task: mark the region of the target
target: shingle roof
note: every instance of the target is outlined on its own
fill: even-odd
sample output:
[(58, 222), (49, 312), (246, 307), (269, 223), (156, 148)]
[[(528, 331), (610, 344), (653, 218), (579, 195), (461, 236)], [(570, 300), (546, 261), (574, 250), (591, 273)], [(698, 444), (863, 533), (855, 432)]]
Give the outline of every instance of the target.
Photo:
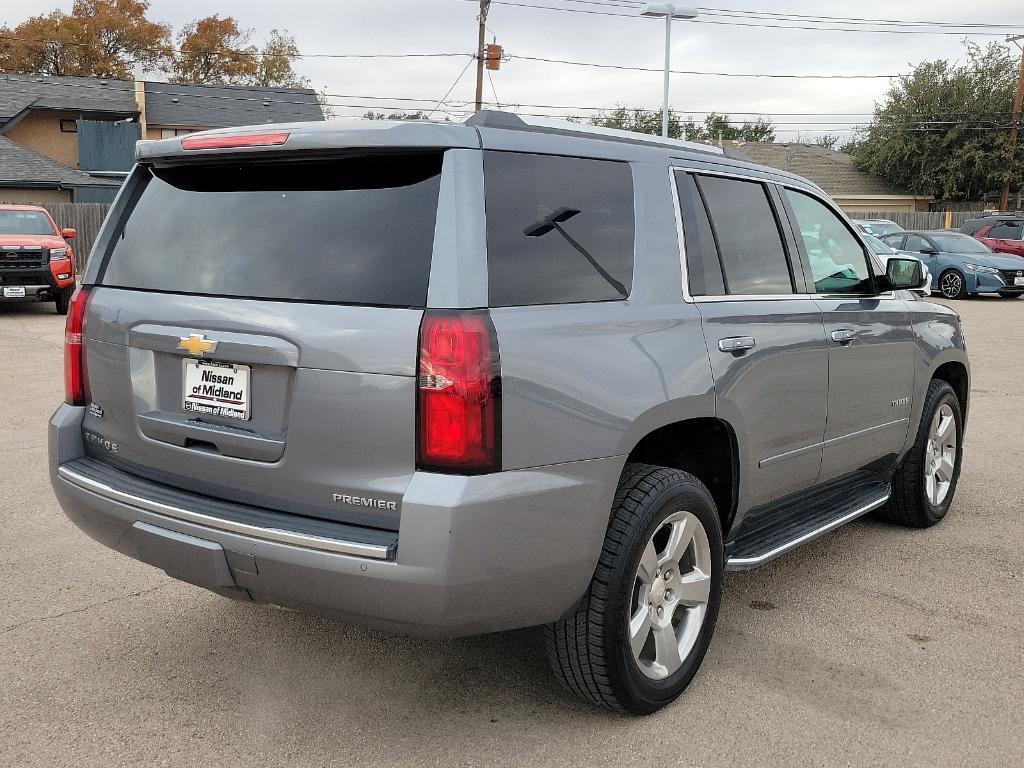
[(91, 113), (111, 113), (124, 116), (136, 115), (139, 111), (134, 94), (134, 83), (130, 81), (106, 80), (98, 78), (2, 74), (0, 78), (0, 125), (29, 108), (61, 110)]
[(16, 143), (8, 138), (0, 136), (0, 187), (16, 187), (22, 185), (41, 185), (51, 187), (79, 187), (83, 186), (102, 187), (120, 187), (120, 181), (93, 177), (63, 165), (40, 153)]
[(219, 128), (275, 122), (323, 121), (324, 116), (315, 91), (309, 88), (294, 89), (233, 86), (201, 86), (152, 82), (145, 82), (147, 124), (185, 128)]
[(736, 142), (731, 154), (740, 153), (757, 163), (805, 177), (815, 183), (831, 196), (854, 195), (911, 195), (907, 191), (878, 176), (855, 169), (850, 155), (813, 144), (794, 143)]

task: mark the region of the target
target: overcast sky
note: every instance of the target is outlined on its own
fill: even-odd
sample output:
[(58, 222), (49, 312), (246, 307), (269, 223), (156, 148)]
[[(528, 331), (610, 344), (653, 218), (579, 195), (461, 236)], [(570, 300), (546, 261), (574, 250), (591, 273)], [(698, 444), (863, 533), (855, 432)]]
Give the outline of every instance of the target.
[[(557, 110), (522, 106), (518, 111), (590, 114), (574, 107), (626, 105), (661, 108), (661, 75), (656, 72), (635, 72), (516, 60), (516, 55), (654, 68), (662, 66), (664, 23), (657, 19), (633, 18), (628, 0), (600, 0), (590, 5), (574, 0), (509, 0), (522, 3), (628, 14), (624, 18), (552, 11), (493, 4), (487, 26), (512, 59), (493, 75), (494, 92), (487, 82), (484, 99), (507, 105), (558, 105)], [(918, 61), (940, 58), (962, 59), (964, 50), (957, 34), (882, 34), (758, 28), (677, 21), (673, 28), (673, 68), (707, 71), (807, 74), (882, 74), (906, 72)], [(303, 53), (363, 54), (472, 53), (476, 44), (477, 0), (291, 0), (281, 3), (254, 3), (249, 0), (220, 0), (215, 7), (220, 15), (232, 15), (259, 40), (275, 27), (291, 31)], [(848, 126), (792, 124), (816, 120), (834, 122), (862, 121), (887, 89), (889, 80), (796, 80), (673, 75), (671, 94), (673, 108), (686, 112), (762, 113), (775, 119), (779, 140), (793, 140), (799, 130), (807, 137)], [(331, 97), (339, 116), (362, 114), (370, 104), (381, 110), (432, 108), (467, 65), (467, 58), (407, 58), (403, 59), (301, 59), (296, 68), (319, 89), (355, 98)], [(703, 7), (912, 21), (1024, 24), (1022, 0), (987, 0), (977, 3), (924, 0), (835, 2), (827, 4), (805, 0), (701, 0)], [(212, 12), (209, 0), (152, 0), (150, 16), (176, 27)], [(0, 0), (0, 18), (11, 25), (53, 6), (69, 9), (72, 1), (28, 3)], [(472, 102), (475, 70), (471, 66), (446, 99), (452, 111)], [(842, 113), (824, 118), (789, 116), (781, 113)], [(421, 99), (425, 101), (389, 101), (371, 97)], [(999, 40), (993, 36), (976, 36), (977, 41)]]

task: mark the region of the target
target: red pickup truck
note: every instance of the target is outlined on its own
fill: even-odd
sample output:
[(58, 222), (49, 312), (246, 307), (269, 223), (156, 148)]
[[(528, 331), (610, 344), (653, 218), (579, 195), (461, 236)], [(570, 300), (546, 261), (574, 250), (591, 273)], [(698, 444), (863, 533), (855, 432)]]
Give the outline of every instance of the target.
[(67, 241), (77, 236), (76, 230), (69, 228), (59, 229), (50, 214), (40, 206), (0, 204), (0, 302), (17, 301), (54, 301), (58, 314), (66, 314), (75, 286), (74, 254)]

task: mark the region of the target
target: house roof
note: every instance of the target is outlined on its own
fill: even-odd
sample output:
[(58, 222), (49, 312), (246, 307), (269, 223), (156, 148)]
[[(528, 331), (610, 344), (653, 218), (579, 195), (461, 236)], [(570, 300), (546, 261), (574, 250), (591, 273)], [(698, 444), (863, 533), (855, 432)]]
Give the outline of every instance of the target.
[(121, 181), (93, 177), (63, 165), (38, 152), (23, 146), (5, 137), (0, 136), (0, 187), (31, 187), (54, 188), (83, 187), (120, 187)]
[(133, 81), (108, 80), (97, 78), (2, 74), (0, 78), (0, 127), (30, 109), (70, 111), (81, 113), (99, 113), (116, 115), (124, 117), (137, 115), (139, 111), (134, 94), (134, 85)]
[(862, 171), (856, 168), (850, 155), (813, 144), (796, 143), (732, 142), (734, 148), (730, 154), (742, 154), (757, 163), (805, 177), (815, 183), (831, 196), (869, 195), (892, 195), (913, 197), (910, 193), (880, 177)]
[(316, 92), (310, 88), (269, 88), (238, 86), (200, 86), (146, 81), (146, 122), (152, 125), (183, 128), (218, 128), (267, 123), (290, 122), (323, 121), (324, 117)]

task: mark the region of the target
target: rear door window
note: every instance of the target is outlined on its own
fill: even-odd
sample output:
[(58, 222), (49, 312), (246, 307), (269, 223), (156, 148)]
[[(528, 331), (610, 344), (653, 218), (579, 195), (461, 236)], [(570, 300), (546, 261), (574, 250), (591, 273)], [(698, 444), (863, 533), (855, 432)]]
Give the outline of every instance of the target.
[(701, 199), (709, 219), (717, 246), (724, 278), (725, 292), (729, 294), (754, 295), (791, 294), (795, 292), (789, 259), (777, 219), (764, 183), (712, 176), (698, 176), (696, 180)]
[(443, 153), (396, 154), (307, 161), (204, 164), (145, 169), (144, 186), (114, 240), (100, 283), (108, 286), (166, 292), (278, 300), (411, 307), (425, 307)]
[(690, 296), (721, 295), (726, 294), (722, 266), (708, 214), (692, 175), (684, 172), (676, 172), (681, 214), (684, 222), (684, 240)]
[(1022, 240), (1022, 224), (1015, 222), (1001, 222), (994, 225), (985, 237), (993, 239)]
[(620, 300), (627, 297), (632, 285), (635, 228), (632, 174), (628, 163), (579, 158), (487, 151), (484, 160), (490, 306), (496, 307)]

